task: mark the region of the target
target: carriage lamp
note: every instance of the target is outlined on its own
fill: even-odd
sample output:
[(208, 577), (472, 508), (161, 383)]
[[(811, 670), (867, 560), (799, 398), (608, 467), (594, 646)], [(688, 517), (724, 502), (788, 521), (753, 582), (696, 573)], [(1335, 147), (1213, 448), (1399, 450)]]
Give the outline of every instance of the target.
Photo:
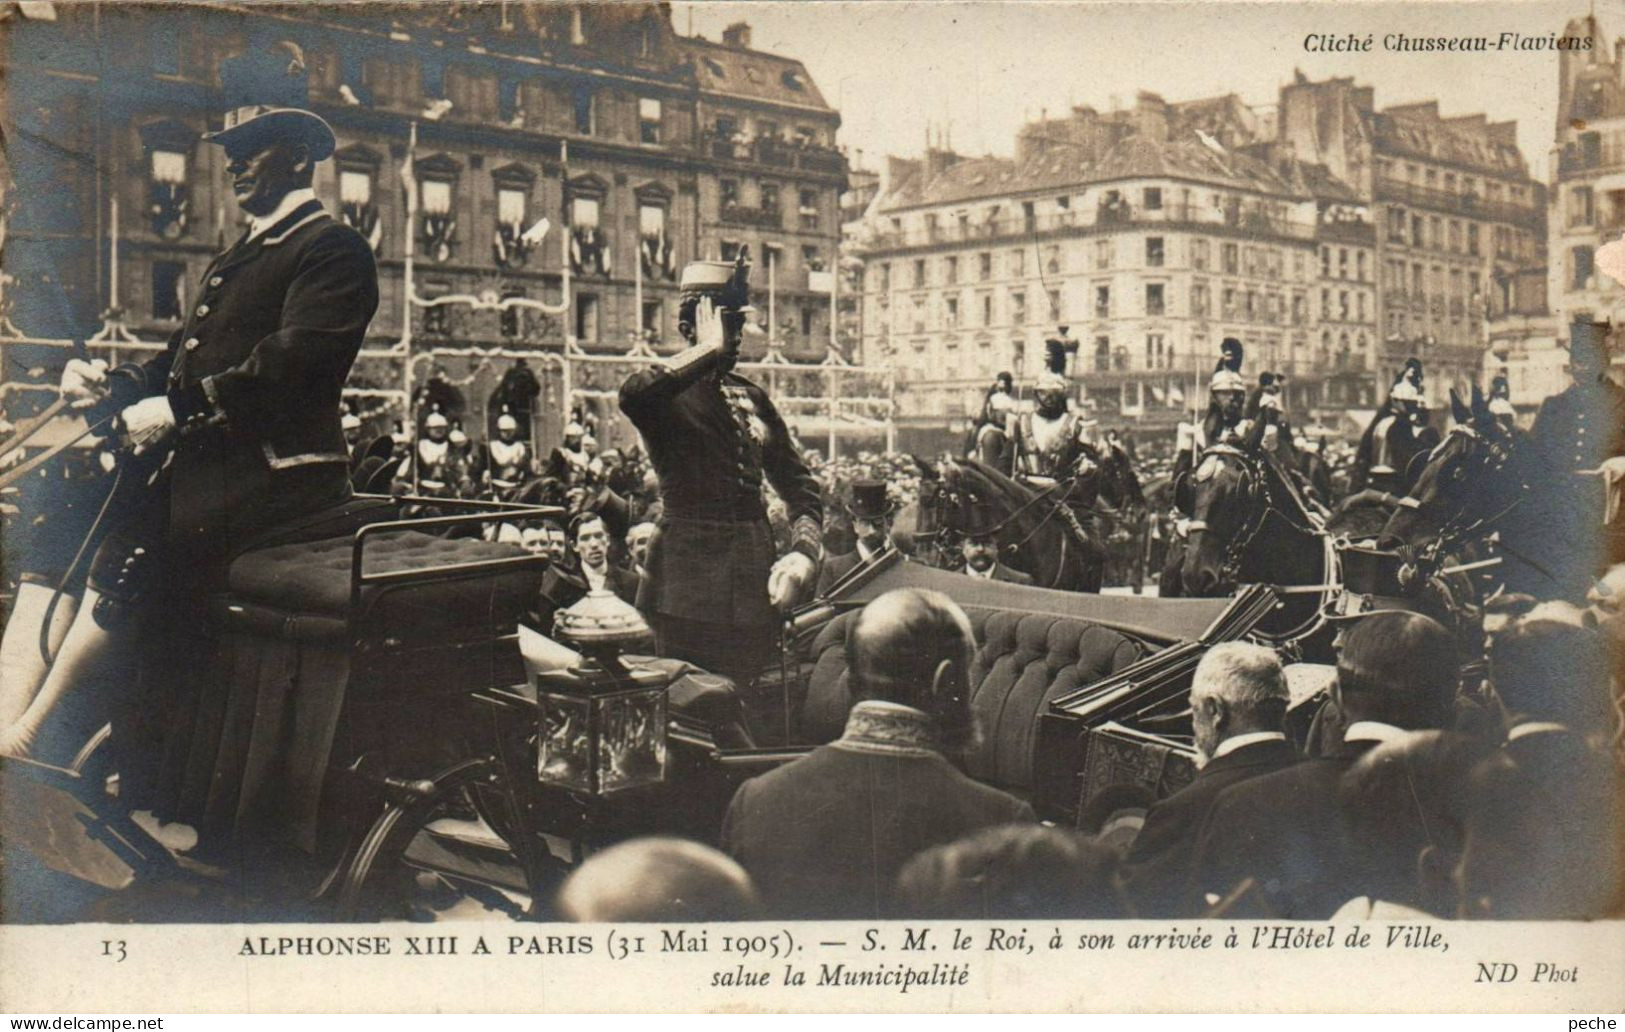
[(648, 646), (652, 633), (637, 610), (607, 590), (595, 590), (555, 616), (555, 636), (582, 653), (582, 662), (565, 669), (536, 674), (539, 729), (538, 776), (541, 783), (599, 796), (664, 781), (667, 761), (667, 674), (627, 661), (626, 650)]

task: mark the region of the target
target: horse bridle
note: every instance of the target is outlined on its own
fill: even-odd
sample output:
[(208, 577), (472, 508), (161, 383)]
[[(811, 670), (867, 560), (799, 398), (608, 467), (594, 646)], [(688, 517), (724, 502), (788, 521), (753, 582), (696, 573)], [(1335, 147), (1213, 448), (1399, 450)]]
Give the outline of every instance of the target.
[[(1528, 483), (1520, 482), (1520, 489), (1506, 506), (1486, 517), (1462, 523), (1472, 499), (1464, 500), (1458, 508), (1440, 524), (1435, 546), (1439, 549), (1491, 528), (1526, 499), (1530, 490)], [(1438, 455), (1454, 436), (1485, 444), (1488, 449), (1488, 458), (1480, 467), (1480, 472), (1498, 474), (1506, 469), (1512, 457), (1511, 443), (1491, 439), (1470, 425), (1461, 423), (1453, 427), (1442, 441), (1429, 454), (1430, 461)], [(1415, 510), (1420, 508), (1422, 502), (1408, 494), (1397, 500), (1397, 505)]]
[[(1196, 469), (1210, 456), (1230, 456), (1235, 458), (1241, 474), (1243, 496), (1242, 503), (1250, 512), (1256, 510), (1257, 515), (1226, 543), (1220, 573), (1227, 583), (1235, 583), (1239, 577), (1241, 560), (1247, 549), (1262, 531), (1272, 514), (1276, 514), (1298, 529), (1310, 534), (1320, 534), (1314, 526), (1302, 526), (1276, 504), (1268, 483), (1268, 476), (1244, 450), (1228, 444), (1217, 444), (1206, 449), (1199, 458)], [(1187, 537), (1212, 530), (1206, 520), (1193, 519), (1186, 524)], [(1255, 504), (1258, 499), (1262, 499), (1262, 505)]]

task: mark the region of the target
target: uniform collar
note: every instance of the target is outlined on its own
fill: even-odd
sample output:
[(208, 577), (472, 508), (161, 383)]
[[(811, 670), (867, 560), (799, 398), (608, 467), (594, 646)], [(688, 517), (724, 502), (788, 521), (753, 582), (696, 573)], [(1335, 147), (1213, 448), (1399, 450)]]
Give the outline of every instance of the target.
[(924, 756), (937, 754), (937, 740), (930, 717), (922, 711), (905, 705), (877, 700), (865, 700), (856, 703), (850, 712), (843, 736), (833, 744), (844, 750), (904, 756)]
[(279, 223), (305, 204), (317, 202), (316, 194), (312, 188), (299, 188), (291, 191), (284, 196), (272, 212), (262, 217), (251, 217), (248, 239), (253, 240), (265, 235)]

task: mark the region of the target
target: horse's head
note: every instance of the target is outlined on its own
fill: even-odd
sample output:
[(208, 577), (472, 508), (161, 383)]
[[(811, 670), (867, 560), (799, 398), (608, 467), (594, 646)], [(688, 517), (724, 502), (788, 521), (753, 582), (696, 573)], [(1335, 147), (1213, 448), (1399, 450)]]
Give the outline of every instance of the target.
[(1261, 460), (1244, 448), (1226, 444), (1210, 447), (1202, 456), (1188, 479), (1191, 519), (1181, 576), (1185, 590), (1193, 596), (1212, 597), (1224, 595), (1235, 585), (1241, 553), (1261, 525), (1265, 501)]
[(1417, 456), (1407, 478), (1412, 487), (1379, 534), (1379, 547), (1417, 546), (1434, 539), (1466, 517), (1484, 518), (1507, 503), (1501, 500), (1514, 485), (1506, 471), (1515, 449), (1514, 433), (1497, 420), (1475, 384), (1469, 406), (1452, 389), (1450, 396), (1455, 424), (1433, 451)]

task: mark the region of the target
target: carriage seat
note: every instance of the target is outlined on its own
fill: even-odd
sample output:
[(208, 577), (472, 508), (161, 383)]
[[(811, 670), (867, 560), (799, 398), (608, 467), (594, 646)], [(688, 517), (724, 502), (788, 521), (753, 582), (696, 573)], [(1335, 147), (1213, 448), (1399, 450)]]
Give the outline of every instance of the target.
[[(1044, 614), (1021, 614), (986, 608), (967, 609), (978, 648), (971, 672), (971, 703), (983, 730), (983, 741), (968, 759), (966, 771), (975, 778), (1018, 793), (1030, 793), (1033, 782), (1033, 751), (1039, 720), (1051, 700), (1092, 683), (1142, 658), (1150, 651), (1143, 643), (1117, 630), (1090, 621)], [(852, 703), (845, 658), (846, 635), (857, 613), (844, 613), (822, 628), (811, 648), (813, 667), (802, 715), (802, 739), (822, 743), (839, 738)]]
[(485, 614), (490, 620), (482, 621), (496, 633), (511, 633), (520, 615), (533, 599), (541, 576), (535, 569), (461, 576), (448, 566), (523, 555), (517, 546), (466, 538), (444, 538), (413, 529), (369, 538), (364, 553), (365, 574), (423, 571), (426, 577), (406, 583), (368, 585), (362, 590), (359, 613), (350, 614), (353, 538), (348, 536), (279, 545), (242, 554), (229, 566), (227, 585), (237, 623), (282, 620), (280, 635), (315, 640), (343, 633), (347, 617), (365, 614), (376, 620), (397, 618), (419, 636), (466, 624), (471, 614)]

